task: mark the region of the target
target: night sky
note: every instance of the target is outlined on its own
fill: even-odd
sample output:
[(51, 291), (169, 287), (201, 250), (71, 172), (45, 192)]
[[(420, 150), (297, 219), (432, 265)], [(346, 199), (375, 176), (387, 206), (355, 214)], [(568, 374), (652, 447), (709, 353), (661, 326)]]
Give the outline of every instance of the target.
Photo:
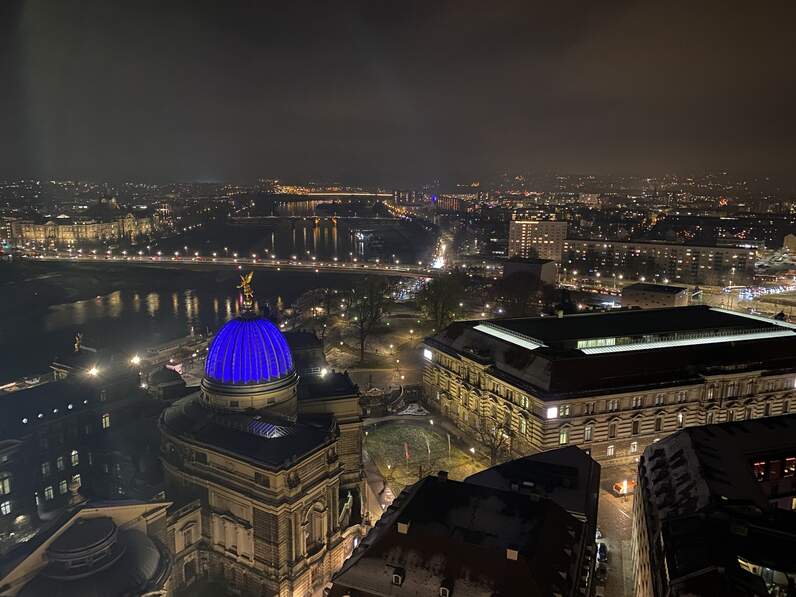
[(176, 1), (3, 0), (0, 4), (0, 177), (41, 176), (50, 178), (247, 181), (267, 177), (415, 185), (433, 178), (466, 181), (505, 170), (653, 174), (723, 169), (748, 173), (790, 173), (796, 160), (796, 44), (793, 31), (794, 2), (613, 2), (609, 1), (511, 2), (423, 2)]

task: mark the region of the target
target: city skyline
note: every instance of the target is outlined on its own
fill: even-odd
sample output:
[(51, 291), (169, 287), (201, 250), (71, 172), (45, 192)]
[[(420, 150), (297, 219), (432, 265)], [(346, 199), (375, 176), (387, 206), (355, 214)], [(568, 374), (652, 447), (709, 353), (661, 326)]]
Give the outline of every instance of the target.
[(783, 74), (794, 71), (785, 24), (792, 21), (792, 7), (782, 4), (762, 10), (735, 3), (656, 7), (637, 3), (618, 3), (597, 10), (584, 4), (541, 8), (517, 3), (491, 7), (471, 4), (409, 5), (400, 9), (353, 4), (325, 8), (301, 3), (283, 7), (235, 4), (220, 11), (206, 5), (172, 3), (167, 9), (83, 3), (79, 10), (33, 2), (10, 2), (3, 7), (2, 74), (9, 90), (0, 101), (0, 127), (12, 141), (0, 149), (0, 176), (96, 179), (201, 180), (252, 180), (265, 176), (405, 185), (486, 177), (505, 170), (605, 173), (733, 171), (787, 176), (796, 151), (793, 141), (794, 121), (788, 109), (796, 95), (796, 86)]

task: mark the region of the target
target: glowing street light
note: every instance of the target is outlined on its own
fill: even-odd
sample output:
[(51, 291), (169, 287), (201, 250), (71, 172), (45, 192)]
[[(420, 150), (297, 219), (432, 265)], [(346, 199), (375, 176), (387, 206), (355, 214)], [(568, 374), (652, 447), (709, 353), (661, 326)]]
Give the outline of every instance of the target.
[(142, 360), (140, 356), (141, 355), (135, 354), (130, 360), (131, 364), (137, 366), (141, 364)]

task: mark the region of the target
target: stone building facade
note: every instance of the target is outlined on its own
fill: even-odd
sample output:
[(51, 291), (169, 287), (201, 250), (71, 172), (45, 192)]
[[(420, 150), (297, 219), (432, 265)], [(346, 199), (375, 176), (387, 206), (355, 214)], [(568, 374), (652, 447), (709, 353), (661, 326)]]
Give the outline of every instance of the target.
[(445, 416), (476, 442), (494, 445), (506, 454), (522, 455), (569, 445), (579, 446), (600, 462), (629, 462), (637, 459), (647, 446), (683, 427), (777, 415), (796, 411), (796, 332), (791, 324), (698, 306), (628, 312), (588, 314), (553, 318), (458, 322), (425, 341), (423, 379), (425, 399), (429, 408)]
[(175, 555), (175, 585), (184, 590), (200, 579), (211, 578), (244, 595), (303, 596), (318, 593), (353, 550), (360, 535), (362, 512), (361, 422), (357, 390), (346, 374), (334, 373), (300, 381), (285, 339), (273, 324), (249, 312), (223, 326), (210, 345), (201, 392), (178, 401), (161, 416), (162, 452), (167, 497), (176, 503), (168, 518), (168, 543)]

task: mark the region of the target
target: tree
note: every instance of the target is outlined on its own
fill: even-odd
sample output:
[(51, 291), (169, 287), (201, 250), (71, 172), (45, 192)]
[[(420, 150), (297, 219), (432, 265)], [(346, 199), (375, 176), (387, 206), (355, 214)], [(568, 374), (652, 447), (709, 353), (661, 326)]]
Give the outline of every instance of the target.
[(489, 450), (490, 456), (490, 466), (496, 465), (499, 461), (501, 455), (508, 451), (509, 445), (509, 436), (508, 429), (494, 417), (490, 416), (485, 416), (481, 420), (478, 430), (478, 440)]
[(465, 285), (460, 274), (450, 274), (432, 280), (418, 293), (418, 303), (425, 316), (432, 322), (435, 329), (439, 330), (445, 327), (454, 319), (456, 310), (465, 292)]
[(351, 306), (347, 311), (350, 315), (350, 321), (356, 330), (360, 351), (360, 363), (364, 360), (365, 345), (368, 338), (381, 322), (383, 318), (387, 304), (387, 285), (383, 277), (367, 276), (364, 281), (355, 288), (350, 302)]

